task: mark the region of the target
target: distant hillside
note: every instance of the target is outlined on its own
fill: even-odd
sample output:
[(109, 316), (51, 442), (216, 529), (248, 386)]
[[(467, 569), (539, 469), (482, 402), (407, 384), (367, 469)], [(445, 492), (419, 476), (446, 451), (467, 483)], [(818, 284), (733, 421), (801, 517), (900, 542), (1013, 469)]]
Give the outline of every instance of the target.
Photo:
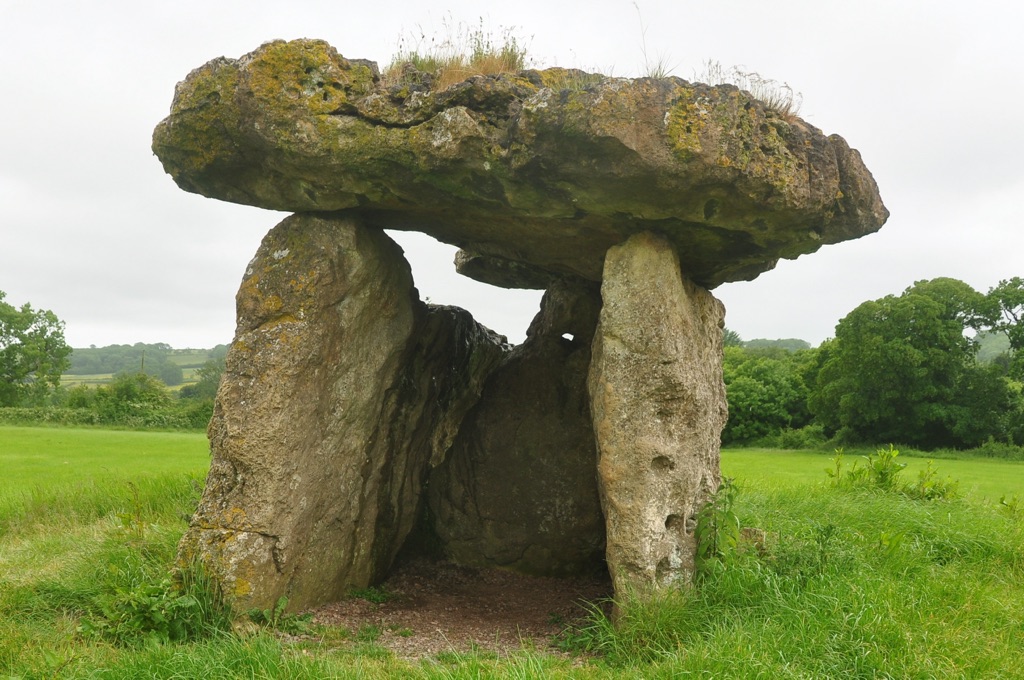
[(772, 340), (759, 338), (745, 341), (741, 344), (744, 348), (753, 349), (761, 349), (768, 348), (783, 349), (789, 351), (795, 351), (809, 349), (812, 347), (810, 343), (804, 340), (795, 338), (781, 339), (776, 339)]
[(175, 386), (192, 380), (196, 370), (211, 360), (223, 360), (227, 353), (227, 345), (219, 345), (210, 349), (175, 349), (164, 343), (136, 343), (132, 345), (111, 345), (103, 347), (73, 348), (70, 358), (70, 366), (61, 382), (66, 385), (82, 383), (99, 384), (109, 381), (114, 374), (125, 372), (144, 372), (159, 378), (169, 386)]
[(1009, 340), (1005, 334), (1000, 332), (987, 332), (978, 334), (979, 348), (976, 360), (980, 363), (989, 363), (993, 361), (1000, 355), (1010, 351)]

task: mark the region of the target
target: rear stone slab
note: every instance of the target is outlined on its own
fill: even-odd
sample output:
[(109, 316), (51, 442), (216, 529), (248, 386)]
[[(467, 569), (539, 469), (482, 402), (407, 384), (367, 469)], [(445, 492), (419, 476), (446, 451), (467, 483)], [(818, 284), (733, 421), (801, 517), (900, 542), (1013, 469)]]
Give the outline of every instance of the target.
[(598, 287), (589, 281), (557, 281), (544, 295), (540, 311), (529, 328), (525, 342), (515, 348), (489, 378), (479, 402), (466, 418), (444, 464), (431, 473), (429, 485), (430, 516), (446, 557), (459, 564), (476, 567), (502, 567), (533, 575), (564, 576), (599, 570), (604, 549), (604, 522), (597, 488), (595, 444), (586, 387), (591, 343), (600, 307)]

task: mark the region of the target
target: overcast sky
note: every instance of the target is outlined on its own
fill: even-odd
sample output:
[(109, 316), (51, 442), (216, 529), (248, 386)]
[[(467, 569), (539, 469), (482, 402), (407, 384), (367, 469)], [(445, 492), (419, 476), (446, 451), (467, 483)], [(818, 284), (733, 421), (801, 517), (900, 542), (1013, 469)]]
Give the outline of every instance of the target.
[[(679, 77), (691, 78), (709, 58), (788, 83), (803, 95), (802, 117), (828, 134), (838, 133), (862, 154), (892, 215), (880, 233), (780, 264), (752, 282), (727, 284), (713, 291), (727, 305), (727, 325), (745, 338), (799, 337), (816, 344), (833, 334), (836, 322), (861, 302), (901, 291), (918, 279), (956, 277), (984, 292), (1001, 279), (1024, 275), (1024, 237), (1020, 204), (1024, 196), (1024, 2), (909, 0), (639, 1), (643, 21), (630, 0), (484, 2), (181, 0), (175, 2), (0, 0), (0, 287), (10, 303), (51, 309), (66, 322), (66, 338), (72, 346), (164, 341), (176, 347), (206, 347), (230, 341), (234, 328), (234, 292), (263, 235), (286, 215), (212, 200), (180, 191), (150, 152), (151, 129), (168, 113), (175, 83), (213, 57), (240, 57), (271, 38), (323, 38), (349, 58), (370, 58), (386, 66), (401, 36), (445, 36), (444, 24), (512, 28), (527, 42), (534, 65), (575, 67), (623, 76), (640, 75), (647, 61), (664, 60)], [(504, 291), (457, 276), (451, 264), (453, 249), (416, 236), (400, 235), (422, 296), (466, 307), (487, 325), (519, 341), (537, 306), (540, 294)]]

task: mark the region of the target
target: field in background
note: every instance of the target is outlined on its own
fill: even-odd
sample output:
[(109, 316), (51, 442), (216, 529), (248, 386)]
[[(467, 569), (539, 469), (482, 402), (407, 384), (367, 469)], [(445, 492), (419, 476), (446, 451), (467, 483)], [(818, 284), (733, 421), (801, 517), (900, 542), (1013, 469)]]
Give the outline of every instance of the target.
[(60, 386), (68, 388), (83, 384), (92, 387), (107, 384), (113, 381), (114, 373), (102, 373), (100, 374), (95, 374), (77, 375), (65, 374), (61, 376)]
[[(167, 357), (170, 362), (181, 367), (183, 379), (181, 384), (169, 388), (170, 391), (176, 391), (185, 385), (196, 382), (198, 378), (197, 371), (208, 361), (214, 358), (212, 349), (172, 349)], [(114, 373), (78, 374), (72, 374), (66, 373), (61, 376), (61, 386), (68, 388), (83, 384), (92, 387), (108, 384), (113, 381)]]
[[(828, 480), (826, 469), (833, 469), (834, 453), (748, 448), (722, 450), (722, 472), (724, 476), (732, 477), (741, 488), (748, 482), (759, 486), (794, 486), (820, 484)], [(998, 502), (1002, 496), (1024, 498), (1024, 463), (1004, 460), (971, 458), (967, 459), (943, 459), (931, 461), (939, 477), (959, 480), (959, 492), (977, 502)], [(902, 474), (903, 481), (911, 482), (917, 479), (919, 472), (927, 467), (930, 459), (917, 457), (899, 456), (898, 460), (908, 465)], [(844, 457), (844, 470), (856, 463), (864, 465), (862, 456), (848, 452)]]
[[(138, 476), (170, 473), (205, 474), (210, 459), (206, 433), (186, 432), (153, 432), (87, 429), (22, 427), (0, 426), (0, 460), (4, 473), (0, 478), (0, 496), (10, 490), (100, 478), (131, 479)], [(834, 455), (818, 452), (744, 448), (722, 450), (722, 475), (734, 478), (741, 488), (748, 484), (785, 487), (820, 484), (828, 480), (826, 469), (832, 469)], [(1024, 498), (1024, 463), (992, 459), (941, 459), (933, 462), (941, 478), (950, 477), (960, 482), (959, 492), (979, 502), (998, 502), (1002, 496)], [(930, 462), (926, 459), (901, 456), (900, 460), (907, 465), (902, 475), (907, 482), (913, 480)], [(843, 458), (846, 468), (863, 459), (857, 454), (848, 454)]]
[(192, 474), (205, 473), (209, 463), (208, 443), (205, 433), (179, 432), (149, 432), (95, 429), (45, 428), (0, 426), (0, 463), (4, 472), (0, 478), (0, 496), (15, 491), (74, 482), (87, 483), (101, 478), (131, 480), (142, 476), (172, 473)]

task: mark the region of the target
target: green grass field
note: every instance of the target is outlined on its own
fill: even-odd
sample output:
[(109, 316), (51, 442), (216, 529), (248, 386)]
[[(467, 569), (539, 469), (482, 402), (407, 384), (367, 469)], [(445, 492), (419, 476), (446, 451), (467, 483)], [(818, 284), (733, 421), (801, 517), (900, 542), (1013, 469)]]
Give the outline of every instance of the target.
[[(833, 453), (801, 451), (740, 448), (722, 450), (722, 475), (735, 478), (738, 485), (773, 486), (795, 486), (819, 484), (827, 479), (826, 469), (832, 468)], [(1024, 463), (994, 459), (941, 459), (932, 462), (940, 477), (949, 477), (959, 482), (959, 492), (977, 502), (998, 502), (1003, 495), (1009, 498), (1016, 496), (1024, 500)], [(902, 477), (910, 481), (929, 464), (929, 459), (900, 456), (899, 460), (907, 465)], [(859, 455), (845, 454), (845, 464), (850, 465), (863, 459)]]
[[(828, 483), (829, 454), (741, 449), (723, 451), (723, 469), (741, 488), (733, 511), (743, 524), (765, 530), (765, 544), (758, 550), (728, 551), (707, 563), (695, 589), (669, 592), (657, 601), (629, 605), (616, 627), (600, 616), (565, 632), (563, 656), (527, 649), (502, 657), (482, 653), (448, 654), (421, 661), (406, 661), (348, 631), (315, 628), (301, 641), (266, 628), (245, 634), (234, 632), (210, 608), (200, 587), (178, 592), (166, 581), (186, 519), (196, 502), (208, 455), (203, 434), (0, 427), (0, 672), (3, 678), (463, 678), (1024, 678), (1024, 512), (993, 501), (1017, 492), (1024, 477), (1024, 463), (983, 460), (936, 460), (938, 473), (959, 478), (965, 499), (920, 501), (892, 491), (832, 488)], [(159, 637), (171, 619), (191, 626), (178, 642)], [(907, 482), (926, 460), (907, 458)]]
[(56, 486), (68, 483), (85, 483), (101, 479), (107, 480), (116, 479), (128, 480), (170, 473), (195, 474), (204, 473), (209, 463), (208, 444), (205, 434), (186, 432), (147, 432), (93, 429), (43, 428), (0, 426), (0, 459), (5, 473), (0, 478), (0, 495), (39, 486)]
[(114, 374), (110, 373), (104, 373), (102, 374), (65, 374), (61, 376), (60, 383), (62, 387), (68, 388), (80, 385), (85, 385), (91, 387), (108, 384), (113, 381)]
[(190, 349), (192, 350), (179, 349), (172, 352), (169, 356), (170, 361), (184, 368), (197, 368), (201, 366), (211, 359), (210, 350), (202, 349)]

